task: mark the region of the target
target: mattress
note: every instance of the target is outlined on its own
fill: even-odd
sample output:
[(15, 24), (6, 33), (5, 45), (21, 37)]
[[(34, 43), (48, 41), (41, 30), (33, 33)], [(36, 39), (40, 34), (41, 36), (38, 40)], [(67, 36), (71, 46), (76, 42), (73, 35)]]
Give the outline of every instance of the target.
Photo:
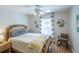
[(32, 52), (36, 53), (41, 52), (43, 47), (43, 46), (48, 38), (48, 36), (46, 35), (34, 33), (27, 33), (16, 37), (12, 37), (8, 40), (10, 40), (12, 44), (12, 48), (13, 48), (21, 52), (23, 52), (26, 53), (24, 52), (30, 53), (34, 53)]

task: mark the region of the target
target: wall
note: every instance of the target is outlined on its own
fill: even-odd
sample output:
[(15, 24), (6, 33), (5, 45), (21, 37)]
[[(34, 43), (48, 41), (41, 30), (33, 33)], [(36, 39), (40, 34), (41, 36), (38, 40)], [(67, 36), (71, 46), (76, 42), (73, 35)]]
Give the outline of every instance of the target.
[(77, 32), (76, 23), (76, 16), (79, 15), (79, 6), (73, 6), (71, 12), (70, 27), (70, 35), (72, 46), (73, 50), (72, 48), (73, 52), (78, 52), (79, 54), (79, 33)]
[[(69, 32), (68, 25), (69, 27), (69, 21), (70, 13), (69, 12), (71, 11), (67, 10), (65, 11), (60, 11), (55, 13), (54, 18), (54, 22), (55, 26), (54, 24), (55, 32), (55, 39), (58, 39), (58, 35), (60, 35), (62, 33), (60, 32), (67, 33)], [(59, 27), (57, 23), (58, 19), (59, 21), (61, 19), (65, 20), (63, 21), (65, 22), (63, 27)]]
[(0, 28), (6, 27), (13, 24), (23, 24), (27, 25), (28, 23), (28, 21), (26, 15), (22, 13), (11, 10), (6, 9), (4, 8), (0, 8)]
[(39, 33), (40, 33), (40, 28), (41, 27), (36, 27), (36, 23), (35, 25), (34, 22), (37, 21), (37, 24), (40, 26), (40, 19), (37, 15), (36, 17), (33, 15), (28, 15), (29, 22), (28, 20), (29, 25), (30, 29), (29, 27), (30, 31), (30, 32)]

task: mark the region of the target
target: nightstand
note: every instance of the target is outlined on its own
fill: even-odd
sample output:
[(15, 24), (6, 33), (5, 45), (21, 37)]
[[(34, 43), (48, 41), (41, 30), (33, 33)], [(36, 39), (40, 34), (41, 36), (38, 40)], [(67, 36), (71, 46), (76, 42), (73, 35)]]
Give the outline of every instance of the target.
[(8, 52), (11, 52), (10, 43), (9, 41), (0, 41), (0, 52), (4, 52), (2, 51), (8, 50)]

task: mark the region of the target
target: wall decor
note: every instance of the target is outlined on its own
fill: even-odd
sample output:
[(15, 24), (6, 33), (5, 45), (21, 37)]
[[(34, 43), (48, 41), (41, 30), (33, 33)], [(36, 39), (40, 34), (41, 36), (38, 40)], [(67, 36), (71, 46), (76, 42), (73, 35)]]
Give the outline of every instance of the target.
[(57, 23), (59, 27), (63, 27), (65, 23), (63, 19), (59, 19), (57, 22)]
[(79, 15), (77, 15), (76, 18), (76, 22), (77, 28), (77, 32), (79, 32)]
[(37, 24), (36, 27), (37, 28), (40, 26)]
[(38, 28), (39, 26), (37, 23), (37, 21), (34, 21), (35, 27)]

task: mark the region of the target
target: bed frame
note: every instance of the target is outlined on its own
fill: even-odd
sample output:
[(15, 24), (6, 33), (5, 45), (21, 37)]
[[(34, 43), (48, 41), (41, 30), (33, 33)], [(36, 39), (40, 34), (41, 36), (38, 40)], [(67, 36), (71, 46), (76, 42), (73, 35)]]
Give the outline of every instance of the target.
[[(13, 28), (18, 27), (25, 27), (23, 28), (27, 29), (27, 26), (21, 24), (18, 24), (14, 25), (10, 25), (10, 26), (6, 28), (6, 32), (5, 37), (7, 41), (11, 36), (10, 30)], [(51, 37), (49, 37), (45, 43), (43, 47), (41, 52), (43, 53), (47, 53), (51, 44)], [(11, 45), (11, 50), (15, 51), (16, 52), (21, 52), (13, 48), (12, 47)]]

